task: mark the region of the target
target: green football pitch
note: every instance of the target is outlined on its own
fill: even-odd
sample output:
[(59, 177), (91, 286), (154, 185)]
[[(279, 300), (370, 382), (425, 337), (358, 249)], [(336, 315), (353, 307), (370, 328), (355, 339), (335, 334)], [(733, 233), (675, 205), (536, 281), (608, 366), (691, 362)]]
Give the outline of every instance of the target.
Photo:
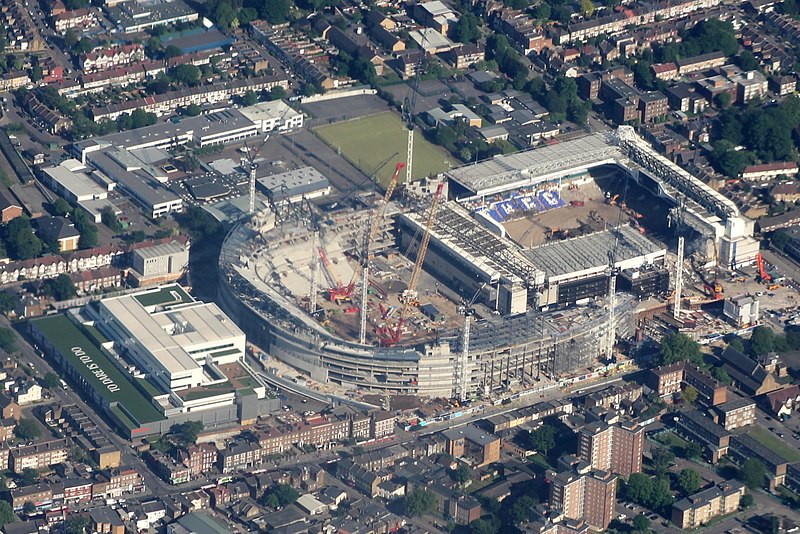
[[(353, 120), (319, 127), (314, 130), (320, 138), (365, 174), (369, 177), (384, 160), (391, 158), (387, 164), (377, 174), (380, 185), (385, 186), (393, 173), (397, 162), (405, 162), (407, 150), (407, 131), (400, 117), (395, 112), (386, 112)], [(446, 171), (457, 164), (445, 150), (428, 142), (419, 131), (415, 131), (414, 142), (413, 181)], [(401, 182), (405, 180), (405, 170), (400, 177)]]

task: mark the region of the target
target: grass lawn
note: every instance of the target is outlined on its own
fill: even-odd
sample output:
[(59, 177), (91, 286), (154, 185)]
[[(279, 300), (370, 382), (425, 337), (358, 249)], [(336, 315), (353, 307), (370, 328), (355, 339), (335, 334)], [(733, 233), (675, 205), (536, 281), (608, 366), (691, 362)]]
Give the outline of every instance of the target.
[[(314, 131), (325, 143), (337, 150), (349, 161), (369, 177), (382, 161), (397, 153), (378, 173), (378, 179), (381, 186), (385, 186), (393, 173), (397, 162), (405, 162), (407, 145), (407, 132), (399, 115), (394, 112), (385, 112), (354, 120), (318, 127)], [(457, 164), (445, 150), (428, 142), (419, 131), (415, 131), (414, 143), (413, 181), (429, 176), (446, 171)], [(405, 179), (405, 170), (400, 177), (401, 181)]]
[(742, 432), (747, 434), (760, 443), (777, 454), (781, 456), (790, 463), (795, 462), (800, 460), (800, 452), (790, 446), (785, 442), (775, 436), (769, 431), (754, 425), (751, 425)]
[(655, 437), (655, 441), (664, 445), (671, 449), (673, 453), (681, 452), (685, 449), (687, 442), (676, 434), (672, 432), (665, 432)]

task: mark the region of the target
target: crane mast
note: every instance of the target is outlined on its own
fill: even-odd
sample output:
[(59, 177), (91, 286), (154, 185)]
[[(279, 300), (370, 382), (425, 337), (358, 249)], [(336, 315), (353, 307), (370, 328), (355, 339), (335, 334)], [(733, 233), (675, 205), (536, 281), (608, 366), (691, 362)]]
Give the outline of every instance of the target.
[(484, 288), (488, 284), (484, 282), (475, 293), (470, 301), (466, 303), (463, 309), (463, 313), (465, 317), (463, 336), (462, 350), (459, 356), (456, 360), (456, 386), (457, 388), (456, 395), (462, 402), (467, 400), (469, 376), (468, 369), (469, 348), (471, 319), (474, 312), (473, 305)]
[(684, 237), (680, 236), (678, 240), (677, 254), (678, 254), (676, 270), (675, 287), (675, 294), (673, 304), (673, 317), (676, 319), (680, 319), (681, 308), (682, 302), (681, 297), (683, 281), (684, 243)]
[(369, 278), (369, 263), (370, 249), (381, 227), (389, 201), (397, 185), (400, 173), (405, 166), (404, 162), (398, 162), (385, 192), (382, 203), (375, 218), (370, 221), (370, 230), (366, 240), (362, 258), (357, 266), (350, 283), (348, 287), (354, 287), (356, 281), (360, 273), (362, 276), (362, 283), (360, 299), (360, 318), (359, 341), (363, 345), (366, 341), (367, 313)]
[(402, 334), (402, 329), (408, 316), (413, 298), (421, 273), (424, 261), (430, 241), (431, 233), (442, 195), (444, 186), (443, 182), (438, 185), (433, 199), (430, 208), (425, 227), (425, 231), (417, 253), (417, 257), (413, 268), (411, 277), (403, 298), (404, 304), (395, 328), (393, 331), (389, 330), (388, 334), (380, 340), (384, 346), (392, 346), (396, 344), (400, 341)]

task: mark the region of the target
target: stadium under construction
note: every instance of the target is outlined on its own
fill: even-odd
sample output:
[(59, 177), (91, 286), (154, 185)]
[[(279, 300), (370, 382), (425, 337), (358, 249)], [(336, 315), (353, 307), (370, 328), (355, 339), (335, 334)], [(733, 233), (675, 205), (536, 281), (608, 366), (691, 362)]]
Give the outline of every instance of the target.
[(277, 358), (319, 380), (353, 389), (436, 397), (466, 397), (528, 386), (541, 379), (586, 372), (614, 359), (614, 341), (634, 336), (637, 304), (641, 298), (668, 293), (667, 245), (646, 235), (635, 216), (623, 218), (625, 194), (594, 201), (605, 209), (605, 219), (591, 210), (592, 224), (584, 223), (576, 236), (545, 227), (547, 242), (527, 247), (530, 229), (515, 239), (509, 229), (523, 219), (535, 226), (547, 217), (583, 208), (585, 200), (567, 200), (596, 187), (592, 171), (609, 167), (633, 182), (668, 207), (669, 228), (687, 236), (700, 255), (725, 266), (753, 263), (757, 250), (751, 224), (730, 201), (655, 152), (627, 126), (611, 134), (599, 133), (450, 170), (438, 184), (409, 188), (394, 201), (361, 195), (356, 202), (314, 206), (306, 202), (264, 210), (230, 230), (220, 253), (220, 304), (246, 332), (249, 339)]

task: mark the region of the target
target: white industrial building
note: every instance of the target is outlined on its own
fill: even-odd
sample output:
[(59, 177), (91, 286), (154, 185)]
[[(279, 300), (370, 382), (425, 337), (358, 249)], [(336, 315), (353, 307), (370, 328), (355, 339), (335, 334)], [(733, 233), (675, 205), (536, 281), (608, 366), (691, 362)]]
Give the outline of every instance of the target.
[(196, 301), (177, 284), (100, 300), (95, 311), (95, 326), (118, 345), (117, 351), (122, 353), (136, 365), (138, 373), (172, 391), (225, 382), (226, 378), (214, 366), (243, 360), (245, 351), (245, 335), (215, 304)]
[(275, 100), (277, 101), (265, 102), (242, 108), (239, 111), (256, 125), (261, 133), (265, 133), (275, 131), (280, 132), (284, 132), (302, 128), (304, 121), (304, 114), (294, 109), (282, 100)]
[(137, 248), (132, 252), (132, 265), (134, 270), (132, 274), (140, 286), (150, 284), (174, 281), (180, 278), (188, 267), (189, 257), (189, 247), (178, 240), (149, 247)]
[(90, 169), (76, 159), (68, 159), (55, 166), (40, 169), (39, 176), (47, 187), (70, 202), (83, 208), (96, 223), (100, 223), (102, 210), (109, 205), (116, 213), (120, 212), (107, 199), (108, 193), (114, 189), (115, 184), (97, 171)]
[(729, 298), (724, 301), (723, 310), (724, 315), (730, 319), (735, 325), (741, 327), (756, 324), (759, 320), (759, 301), (751, 295), (746, 294)]
[(257, 187), (276, 204), (299, 202), (303, 199), (312, 199), (330, 194), (331, 190), (328, 178), (312, 167), (304, 167), (280, 173), (262, 176), (257, 179)]

